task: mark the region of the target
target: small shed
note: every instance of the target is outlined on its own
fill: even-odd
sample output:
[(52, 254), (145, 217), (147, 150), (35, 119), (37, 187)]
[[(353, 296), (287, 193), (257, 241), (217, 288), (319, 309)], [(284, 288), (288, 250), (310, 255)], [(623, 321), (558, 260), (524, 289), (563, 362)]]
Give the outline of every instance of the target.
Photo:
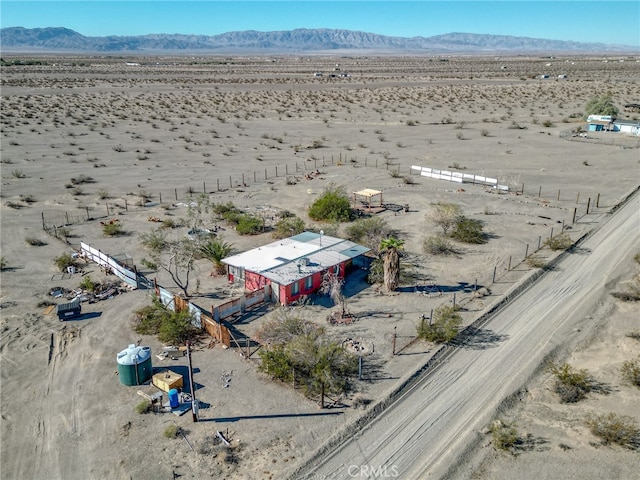
[(156, 374), (152, 377), (152, 381), (153, 385), (163, 391), (168, 392), (173, 389), (183, 389), (183, 376), (176, 373), (170, 370), (167, 370)]
[(353, 198), (354, 208), (357, 208), (358, 202), (360, 202), (367, 207), (367, 210), (371, 211), (372, 207), (377, 209), (384, 210), (382, 191), (366, 188), (364, 189), (353, 193)]
[(57, 315), (60, 321), (64, 321), (68, 319), (78, 317), (81, 313), (81, 308), (80, 299), (78, 298), (71, 302), (63, 304), (59, 304), (57, 307)]

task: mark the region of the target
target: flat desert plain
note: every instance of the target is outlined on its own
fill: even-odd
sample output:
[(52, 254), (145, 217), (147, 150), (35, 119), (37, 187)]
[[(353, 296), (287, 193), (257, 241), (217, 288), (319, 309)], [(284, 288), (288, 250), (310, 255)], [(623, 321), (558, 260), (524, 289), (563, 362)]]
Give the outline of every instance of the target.
[[(195, 478), (263, 479), (295, 476), (307, 459), (335, 437), (350, 434), (351, 425), (386, 398), (428, 360), (438, 346), (414, 340), (421, 315), (456, 299), (466, 326), (537, 271), (524, 257), (534, 254), (540, 265), (559, 254), (544, 246), (546, 239), (563, 231), (575, 240), (597, 228), (640, 185), (639, 138), (619, 133), (590, 131), (586, 138), (571, 135), (583, 122), (584, 107), (591, 98), (609, 93), (625, 118), (638, 120), (639, 113), (622, 111), (625, 104), (638, 103), (640, 68), (637, 57), (384, 57), (356, 55), (280, 57), (10, 57), (2, 70), (1, 233), (1, 350), (2, 479), (154, 479)], [(154, 392), (151, 386), (125, 387), (117, 376), (116, 354), (136, 341), (152, 347), (154, 368), (186, 372), (185, 358), (157, 360), (163, 346), (155, 337), (136, 335), (131, 326), (135, 311), (151, 302), (149, 290), (131, 290), (96, 303), (84, 303), (82, 319), (62, 322), (46, 310), (54, 287), (75, 290), (86, 275), (98, 282), (114, 281), (91, 262), (79, 274), (61, 275), (53, 260), (87, 243), (111, 255), (129, 258), (148, 277), (179, 294), (168, 275), (146, 269), (140, 235), (159, 226), (153, 219), (179, 224), (194, 197), (204, 192), (214, 203), (231, 203), (272, 223), (284, 209), (296, 214), (314, 229), (337, 227), (312, 222), (307, 215), (309, 205), (332, 183), (350, 193), (366, 188), (381, 190), (388, 209), (379, 214), (405, 242), (406, 278), (398, 291), (386, 294), (363, 281), (364, 271), (350, 275), (345, 286), (349, 309), (359, 317), (352, 325), (329, 325), (325, 319), (333, 303), (317, 295), (299, 313), (324, 326), (334, 339), (359, 338), (375, 348), (364, 360), (363, 376), (330, 409), (257, 371), (259, 355), (211, 344), (204, 334), (193, 355), (201, 422), (193, 423), (191, 415), (136, 414), (137, 391)], [(610, 386), (608, 395), (593, 393), (577, 404), (562, 404), (553, 392), (552, 379), (541, 370), (496, 415), (515, 422), (521, 434), (538, 440), (516, 455), (493, 449), (487, 432), (451, 465), (451, 478), (638, 478), (638, 451), (602, 444), (583, 424), (588, 415), (612, 411), (640, 419), (640, 390), (623, 383), (619, 371), (622, 363), (637, 356), (640, 346), (632, 334), (640, 329), (637, 305), (610, 296), (638, 279), (637, 250), (628, 252), (629, 266), (593, 295), (600, 299), (598, 308), (585, 318), (581, 334), (554, 339), (556, 358), (583, 369)], [(456, 244), (456, 255), (426, 255), (422, 243), (440, 230), (427, 217), (436, 202), (457, 203), (468, 217), (482, 221), (489, 240), (480, 245)], [(211, 274), (211, 263), (199, 260), (190, 289), (191, 301), (208, 310), (242, 290)], [(457, 184), (416, 175), (412, 165), (496, 178), (509, 192), (471, 183)], [(245, 237), (214, 218), (204, 220), (239, 252), (273, 241), (271, 232)], [(280, 311), (271, 304), (238, 320), (235, 327), (249, 337)], [(103, 236), (102, 222), (118, 219), (126, 234), (114, 237)], [(432, 297), (416, 293), (416, 286), (437, 285), (444, 294)], [(184, 430), (184, 437), (164, 438), (164, 429), (173, 422)], [(58, 239), (43, 230), (43, 223), (63, 233)], [(169, 230), (177, 238), (186, 235), (185, 226)], [(491, 290), (487, 296), (474, 295), (476, 285)], [(218, 431), (230, 442), (229, 448), (220, 443)], [(347, 224), (337, 225), (338, 236), (344, 235)]]

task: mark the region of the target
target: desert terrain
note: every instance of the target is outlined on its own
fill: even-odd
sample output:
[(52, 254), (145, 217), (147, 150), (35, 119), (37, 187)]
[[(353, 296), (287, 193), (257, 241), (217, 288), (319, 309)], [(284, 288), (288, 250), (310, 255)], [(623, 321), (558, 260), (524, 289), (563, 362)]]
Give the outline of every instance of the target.
[[(583, 106), (594, 96), (609, 92), (618, 107), (639, 101), (640, 62), (630, 57), (224, 57), (15, 57), (28, 63), (2, 67), (1, 138), (1, 342), (2, 477), (20, 479), (63, 478), (281, 478), (295, 474), (308, 458), (392, 393), (429, 359), (438, 346), (414, 340), (421, 314), (456, 300), (468, 325), (538, 270), (523, 260), (527, 252), (549, 261), (559, 253), (543, 247), (544, 240), (563, 229), (575, 240), (599, 227), (640, 184), (639, 139), (618, 133), (590, 132), (587, 138), (573, 137), (570, 131), (582, 125)], [(335, 339), (360, 338), (376, 346), (366, 359), (363, 377), (333, 408), (320, 409), (317, 402), (257, 371), (258, 356), (238, 349), (209, 348), (205, 336), (193, 355), (201, 421), (193, 423), (190, 415), (137, 414), (138, 388), (120, 385), (115, 355), (132, 342), (150, 346), (155, 354), (163, 348), (157, 339), (132, 332), (133, 312), (150, 303), (149, 290), (129, 291), (84, 307), (84, 318), (62, 323), (44, 308), (54, 287), (76, 289), (84, 276), (111, 281), (96, 265), (86, 264), (82, 274), (61, 276), (53, 259), (78, 249), (81, 240), (111, 255), (127, 255), (146, 276), (171, 289), (169, 276), (145, 269), (139, 235), (158, 226), (148, 218), (175, 219), (186, 217), (189, 202), (203, 191), (214, 203), (228, 203), (261, 216), (269, 226), (279, 211), (289, 210), (317, 229), (306, 213), (310, 204), (332, 182), (351, 192), (365, 188), (382, 190), (385, 203), (409, 206), (408, 212), (388, 210), (380, 214), (406, 243), (403, 261), (412, 274), (396, 293), (384, 294), (362, 281), (362, 272), (346, 280), (347, 304), (360, 318), (350, 326), (329, 326), (325, 320), (332, 303), (324, 297), (314, 297), (301, 313), (324, 326)], [(450, 478), (513, 478), (514, 468), (525, 478), (571, 477), (574, 464), (583, 466), (576, 478), (634, 478), (638, 470), (638, 451), (600, 446), (579, 421), (589, 412), (614, 410), (640, 419), (639, 392), (614, 378), (621, 362), (637, 355), (640, 345), (626, 334), (640, 328), (636, 305), (616, 300), (609, 294), (638, 273), (632, 258), (637, 251), (628, 251), (629, 267), (594, 293), (598, 306), (584, 316), (583, 335), (557, 338), (557, 356), (610, 381), (613, 392), (569, 406), (558, 403), (541, 371), (522, 381), (527, 392), (515, 406), (506, 401), (501, 416), (514, 419), (522, 431), (544, 439), (546, 446), (514, 456), (493, 450), (485, 435), (451, 464)], [(425, 255), (422, 242), (439, 230), (425, 218), (435, 201), (459, 203), (466, 216), (483, 221), (489, 240), (485, 245), (457, 245), (457, 256)], [(190, 293), (193, 302), (207, 309), (239, 292), (222, 277), (210, 276), (211, 263), (202, 259)], [(511, 190), (503, 194), (482, 185), (459, 185), (411, 174), (412, 164), (494, 177)], [(220, 234), (240, 252), (273, 241), (270, 233), (244, 237), (219, 222)], [(270, 306), (239, 320), (236, 327), (249, 337), (280, 309)], [(118, 218), (126, 235), (104, 237), (101, 222)], [(153, 356), (154, 367), (186, 371), (185, 359), (159, 361)], [(445, 294), (432, 297), (416, 294), (416, 285), (437, 284)], [(186, 438), (166, 439), (162, 432), (173, 421), (185, 430)], [(43, 232), (43, 222), (65, 230), (66, 241)], [(478, 299), (472, 286), (488, 287), (492, 294)], [(215, 438), (220, 430), (233, 446), (225, 450)], [(175, 228), (171, 234), (183, 237), (186, 228)], [(628, 119), (638, 119), (639, 113), (621, 112)], [(396, 356), (391, 344), (397, 333)]]

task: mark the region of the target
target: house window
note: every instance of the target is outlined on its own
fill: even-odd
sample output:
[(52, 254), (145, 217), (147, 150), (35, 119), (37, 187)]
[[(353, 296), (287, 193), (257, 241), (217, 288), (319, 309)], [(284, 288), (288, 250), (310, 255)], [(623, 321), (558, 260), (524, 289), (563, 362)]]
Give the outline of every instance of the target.
[(313, 284), (313, 278), (314, 277), (310, 276), (305, 279), (305, 290), (308, 290), (312, 288)]
[(294, 282), (291, 287), (291, 295), (293, 296), (298, 295), (299, 291), (299, 282)]

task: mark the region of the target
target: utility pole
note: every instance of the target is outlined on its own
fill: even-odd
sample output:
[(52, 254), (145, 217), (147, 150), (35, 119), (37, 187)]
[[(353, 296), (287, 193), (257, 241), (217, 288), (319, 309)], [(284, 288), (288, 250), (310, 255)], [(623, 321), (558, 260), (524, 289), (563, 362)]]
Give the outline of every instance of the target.
[(186, 349), (188, 363), (189, 377), (189, 382), (192, 400), (192, 412), (193, 422), (196, 423), (198, 422), (198, 411), (194, 385), (193, 378), (193, 372), (191, 355), (190, 346), (190, 342), (187, 340), (186, 345), (187, 351)]

